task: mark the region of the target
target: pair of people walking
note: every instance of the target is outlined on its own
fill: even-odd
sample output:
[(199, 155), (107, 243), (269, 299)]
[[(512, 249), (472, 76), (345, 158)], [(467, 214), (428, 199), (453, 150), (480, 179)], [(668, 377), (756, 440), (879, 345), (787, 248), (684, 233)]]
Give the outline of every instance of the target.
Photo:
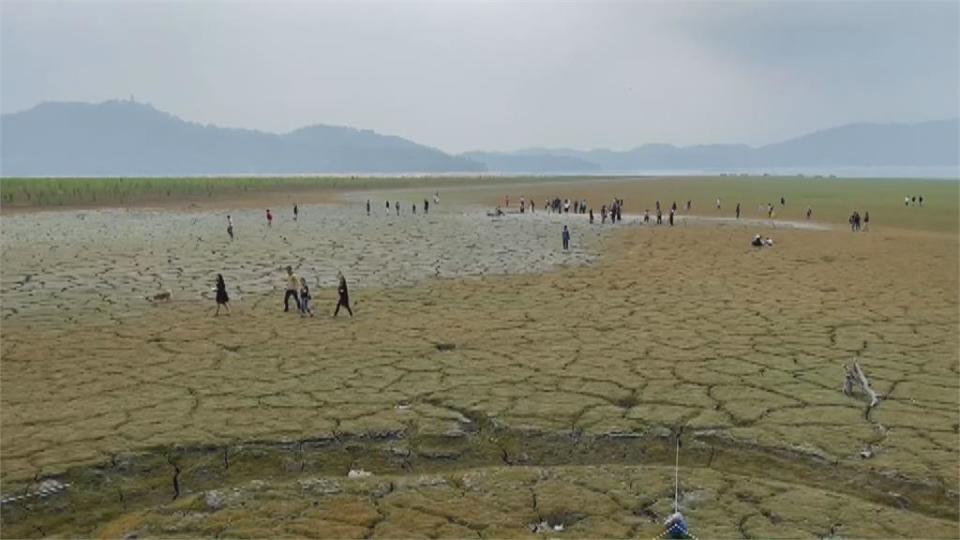
[(293, 271), (291, 266), (287, 266), (287, 284), (284, 299), (284, 312), (289, 312), (289, 302), (291, 298), (295, 301), (296, 306), (302, 317), (314, 315), (310, 306), (311, 295), (305, 278), (297, 276)]
[[(314, 315), (310, 306), (311, 295), (305, 279), (298, 276), (294, 273), (291, 266), (286, 266), (287, 278), (287, 282), (284, 300), (284, 312), (289, 312), (289, 302), (292, 297), (301, 316)], [(352, 318), (353, 314), (349, 303), (349, 296), (347, 284), (345, 278), (342, 273), (338, 271), (338, 301), (333, 315), (337, 316), (341, 307), (345, 308)]]

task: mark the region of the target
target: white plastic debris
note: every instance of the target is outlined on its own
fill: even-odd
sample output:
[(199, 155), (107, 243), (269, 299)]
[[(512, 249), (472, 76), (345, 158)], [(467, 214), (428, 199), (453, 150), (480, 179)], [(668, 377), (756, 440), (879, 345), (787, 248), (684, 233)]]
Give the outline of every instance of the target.
[(348, 473), (348, 478), (364, 478), (369, 477), (373, 474), (369, 472), (362, 469), (351, 469)]

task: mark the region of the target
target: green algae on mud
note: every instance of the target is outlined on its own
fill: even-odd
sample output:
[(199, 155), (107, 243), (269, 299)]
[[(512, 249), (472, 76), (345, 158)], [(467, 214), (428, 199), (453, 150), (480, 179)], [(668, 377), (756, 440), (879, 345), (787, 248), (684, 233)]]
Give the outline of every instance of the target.
[[(327, 519), (340, 523), (357, 519), (356, 506), (379, 505), (384, 497), (400, 492), (413, 513), (377, 519), (355, 525), (359, 536), (424, 533), (444, 522), (467, 525), (482, 537), (512, 536), (543, 522), (571, 529), (567, 534), (594, 536), (625, 535), (624, 527), (651, 537), (670, 509), (673, 433), (664, 427), (641, 433), (616, 433), (597, 437), (574, 433), (510, 432), (482, 419), (460, 418), (455, 424), (464, 428), (441, 436), (394, 433), (273, 443), (259, 442), (190, 448), (174, 447), (136, 455), (118, 455), (97, 468), (79, 468), (60, 477), (70, 489), (50, 497), (3, 507), (5, 529), (18, 537), (42, 533), (108, 537), (190, 535), (244, 535), (255, 524), (276, 534), (305, 507), (334, 504)], [(760, 514), (770, 519), (753, 523), (748, 529), (781, 536), (804, 531), (807, 536), (832, 529), (855, 537), (873, 529), (888, 535), (909, 535), (913, 527), (925, 526), (928, 537), (946, 537), (957, 516), (939, 514), (953, 502), (941, 486), (911, 485), (880, 474), (866, 474), (808, 455), (746, 447), (705, 432), (685, 434), (680, 503), (702, 536), (738, 527), (746, 537), (745, 523)], [(434, 521), (437, 495), (447, 500), (451, 512)], [(321, 528), (302, 535), (339, 538), (342, 530)], [(350, 473), (360, 471), (371, 474), (371, 480), (355, 480)], [(878, 526), (868, 514), (884, 512), (884, 525)], [(830, 512), (808, 509), (830, 500)], [(433, 492), (439, 486), (456, 490), (446, 495)], [(533, 497), (514, 498), (517, 488)], [(615, 505), (600, 504), (613, 496)]]
[[(163, 204), (173, 202), (224, 198), (234, 201), (238, 198), (255, 198), (277, 193), (305, 193), (316, 191), (453, 187), (465, 184), (484, 185), (512, 184), (527, 177), (475, 176), (429, 176), (415, 175), (393, 176), (371, 176), (339, 175), (335, 176), (267, 176), (133, 177), (27, 178), (0, 177), (0, 207), (46, 209), (77, 207), (106, 207), (136, 204)], [(575, 181), (583, 177), (569, 177), (566, 181)]]

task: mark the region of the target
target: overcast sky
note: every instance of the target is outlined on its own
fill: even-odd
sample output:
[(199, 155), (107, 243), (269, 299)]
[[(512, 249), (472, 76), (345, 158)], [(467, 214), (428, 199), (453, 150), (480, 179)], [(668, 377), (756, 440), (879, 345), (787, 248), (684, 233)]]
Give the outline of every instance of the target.
[(282, 132), (313, 123), (348, 125), (406, 137), (451, 152), (479, 149), (504, 150), (535, 146), (623, 149), (650, 142), (668, 142), (683, 145), (717, 142), (770, 143), (821, 128), (857, 121), (918, 121), (958, 116), (959, 74), (958, 2), (908, 2), (580, 3), (377, 3), (175, 2), (164, 3), (2, 2), (1, 104), (3, 112), (18, 112), (45, 101), (100, 101), (131, 96), (191, 121)]

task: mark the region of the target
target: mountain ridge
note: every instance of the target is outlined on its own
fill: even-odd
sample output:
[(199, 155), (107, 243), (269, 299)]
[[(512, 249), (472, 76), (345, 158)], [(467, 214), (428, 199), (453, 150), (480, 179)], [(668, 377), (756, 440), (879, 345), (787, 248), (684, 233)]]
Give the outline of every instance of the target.
[(228, 128), (185, 120), (147, 104), (130, 101), (113, 100), (96, 104), (61, 102), (44, 103), (22, 112), (1, 115), (0, 120), (0, 173), (6, 176), (92, 175), (257, 174), (433, 172), (478, 172), (487, 170), (484, 165), (403, 138), (350, 127), (313, 124), (281, 134), (242, 128)]
[(183, 119), (147, 104), (124, 99), (98, 103), (46, 102), (24, 111), (0, 115), (0, 173), (4, 176), (248, 174), (501, 172), (506, 173), (585, 173), (640, 172), (652, 170), (733, 170), (786, 167), (960, 166), (960, 121), (956, 118), (907, 124), (858, 122), (824, 129), (774, 143), (758, 146), (725, 143), (681, 146), (665, 143), (648, 143), (625, 150), (529, 147), (510, 152), (475, 151), (453, 154), (397, 136), (381, 134), (369, 129), (313, 123), (284, 133), (203, 124)]
[[(510, 164), (505, 156), (538, 156), (541, 162), (549, 162), (551, 157), (576, 158), (597, 172), (618, 172), (652, 170), (691, 169), (723, 170), (768, 167), (873, 167), (896, 166), (960, 166), (960, 120), (953, 118), (915, 123), (877, 123), (861, 122), (828, 128), (775, 143), (758, 146), (722, 143), (679, 146), (666, 143), (650, 143), (623, 150), (613, 150), (598, 148), (587, 150), (536, 147), (509, 152), (470, 152), (461, 154), (485, 163)], [(537, 172), (515, 169), (510, 172)]]

